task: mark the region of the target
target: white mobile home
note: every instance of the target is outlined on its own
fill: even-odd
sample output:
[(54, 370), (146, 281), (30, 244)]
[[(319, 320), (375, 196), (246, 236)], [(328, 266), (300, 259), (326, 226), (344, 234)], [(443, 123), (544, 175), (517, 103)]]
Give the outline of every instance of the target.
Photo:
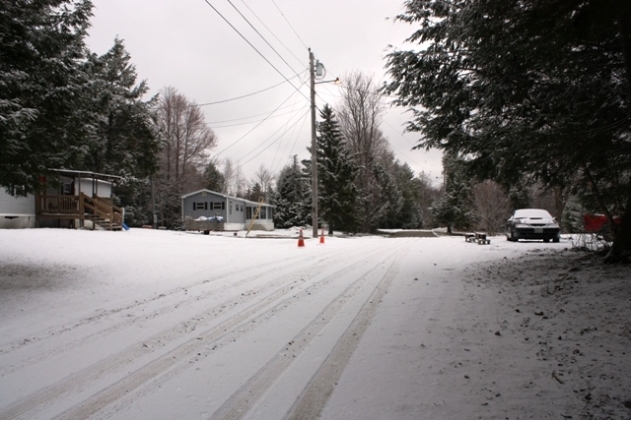
[(23, 196), (20, 191), (7, 192), (4, 187), (0, 187), (0, 228), (32, 228), (36, 226), (36, 220), (35, 197), (30, 194)]
[(113, 205), (112, 200), (112, 190), (113, 182), (121, 177), (84, 171), (64, 170), (51, 170), (52, 175), (47, 178), (43, 177), (44, 189), (36, 194), (23, 196), (19, 191), (7, 193), (4, 188), (0, 186), (0, 228), (23, 228), (46, 227), (71, 228), (101, 228), (109, 230), (120, 230), (123, 222), (123, 209)]
[(254, 202), (205, 189), (182, 195), (182, 221), (186, 227), (187, 222), (203, 219), (213, 219), (222, 221), (224, 230), (230, 231), (245, 230), (249, 229), (270, 231), (274, 230), (273, 216), (274, 206), (269, 204)]

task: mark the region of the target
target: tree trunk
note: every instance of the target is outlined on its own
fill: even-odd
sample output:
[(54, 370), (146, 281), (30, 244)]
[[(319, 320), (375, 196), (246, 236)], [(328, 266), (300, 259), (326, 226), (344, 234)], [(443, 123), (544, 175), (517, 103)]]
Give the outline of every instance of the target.
[[(629, 189), (627, 193), (627, 201), (625, 210), (622, 216), (620, 226), (616, 228), (612, 223), (612, 227), (615, 234), (613, 245), (605, 259), (605, 263), (615, 263), (620, 262), (628, 258), (628, 254), (631, 250), (631, 179), (629, 179)], [(631, 89), (631, 5), (628, 0), (618, 0), (613, 3), (618, 11), (617, 21), (621, 34), (621, 40), (628, 88)], [(631, 99), (631, 91), (628, 91), (629, 98)]]
[[(627, 260), (629, 252), (631, 252), (631, 187), (630, 187), (628, 192), (627, 201), (624, 212), (621, 219), (620, 225), (617, 227), (612, 227), (615, 234), (613, 245), (605, 258), (605, 263), (618, 263)], [(629, 180), (630, 184), (631, 185), (631, 180)]]

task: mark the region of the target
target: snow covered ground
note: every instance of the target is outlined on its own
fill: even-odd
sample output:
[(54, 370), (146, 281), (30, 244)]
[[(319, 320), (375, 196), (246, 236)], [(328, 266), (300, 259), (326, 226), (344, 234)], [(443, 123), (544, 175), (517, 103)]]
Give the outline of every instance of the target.
[(631, 267), (603, 265), (600, 260), (571, 250), (566, 238), (558, 244), (535, 242), (510, 243), (498, 236), (488, 245), (467, 244), (462, 237), (409, 238), (363, 237), (327, 237), (324, 245), (309, 237), (304, 248), (297, 247), (297, 231), (275, 231), (276, 238), (244, 238), (244, 233), (217, 235), (135, 229), (125, 232), (34, 229), (0, 230), (0, 418), (83, 418), (147, 419), (250, 418), (265, 419), (298, 418), (352, 419), (631, 418), (631, 331)]

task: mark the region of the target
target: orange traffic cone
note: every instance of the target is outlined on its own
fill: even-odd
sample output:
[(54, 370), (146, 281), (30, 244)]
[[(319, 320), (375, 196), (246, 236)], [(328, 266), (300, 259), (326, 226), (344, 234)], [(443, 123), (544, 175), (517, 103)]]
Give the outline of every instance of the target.
[(326, 243), (325, 242), (324, 235), (324, 230), (322, 227), (321, 232), (321, 234), (319, 243), (322, 244)]
[(299, 235), (298, 243), (298, 247), (304, 247), (305, 245), (303, 236), (303, 232), (301, 228)]

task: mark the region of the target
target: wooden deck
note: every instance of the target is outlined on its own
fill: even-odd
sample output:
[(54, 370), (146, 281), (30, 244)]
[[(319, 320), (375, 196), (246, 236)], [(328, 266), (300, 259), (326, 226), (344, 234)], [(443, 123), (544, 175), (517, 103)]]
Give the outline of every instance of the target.
[(99, 227), (106, 230), (121, 230), (123, 222), (123, 212), (122, 208), (113, 205), (110, 199), (95, 197), (90, 197), (81, 192), (78, 196), (68, 195), (49, 195), (39, 194), (36, 199), (36, 215), (38, 219), (43, 218), (73, 220), (78, 221), (79, 226), (74, 228), (84, 228), (86, 221), (91, 221), (93, 230)]

